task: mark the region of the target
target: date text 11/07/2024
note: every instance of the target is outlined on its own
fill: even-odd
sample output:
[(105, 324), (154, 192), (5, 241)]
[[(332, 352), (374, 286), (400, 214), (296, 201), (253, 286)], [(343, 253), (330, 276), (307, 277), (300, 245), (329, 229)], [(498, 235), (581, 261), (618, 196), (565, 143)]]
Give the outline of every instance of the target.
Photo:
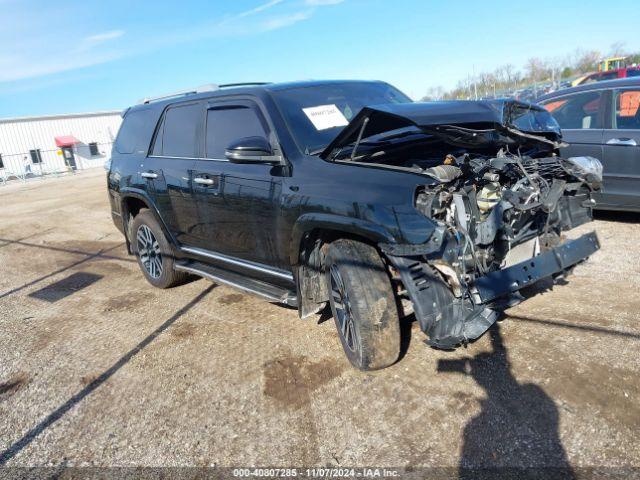
[(262, 468), (239, 468), (233, 469), (233, 476), (241, 478), (245, 477), (280, 478), (305, 477), (306, 478), (391, 478), (399, 476), (399, 471), (392, 469), (371, 467), (367, 468), (363, 468)]

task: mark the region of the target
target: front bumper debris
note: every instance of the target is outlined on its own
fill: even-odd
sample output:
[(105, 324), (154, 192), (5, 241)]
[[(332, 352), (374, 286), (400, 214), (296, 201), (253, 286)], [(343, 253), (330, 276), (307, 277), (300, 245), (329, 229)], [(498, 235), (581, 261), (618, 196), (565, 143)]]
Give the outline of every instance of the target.
[(438, 272), (422, 256), (400, 256), (387, 253), (388, 259), (399, 272), (407, 293), (413, 304), (415, 316), (421, 327), (428, 337), (427, 343), (435, 347), (449, 349), (479, 337), (497, 320), (500, 310), (521, 298), (517, 291), (542, 279), (566, 272), (578, 263), (584, 260), (601, 247), (594, 231), (546, 251), (530, 259), (503, 269), (495, 271), (478, 278), (470, 285), (469, 295), (456, 296)]
[(540, 280), (561, 272), (573, 266), (596, 252), (600, 247), (596, 232), (591, 232), (574, 240), (566, 242), (529, 260), (516, 264), (504, 269), (495, 271), (477, 279), (474, 284), (483, 303), (488, 302), (505, 294), (519, 290)]

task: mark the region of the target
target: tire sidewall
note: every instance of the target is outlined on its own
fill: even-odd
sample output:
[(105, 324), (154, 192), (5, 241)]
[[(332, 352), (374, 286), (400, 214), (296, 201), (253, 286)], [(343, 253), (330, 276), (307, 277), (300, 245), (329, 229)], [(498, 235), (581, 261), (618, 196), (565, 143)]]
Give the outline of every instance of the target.
[[(132, 250), (136, 258), (140, 268), (147, 281), (154, 286), (160, 288), (167, 288), (172, 282), (172, 274), (174, 265), (173, 258), (173, 251), (161, 228), (151, 212), (147, 210), (141, 212), (134, 218), (131, 228), (131, 240)], [(157, 241), (160, 248), (162, 263), (162, 274), (157, 278), (152, 277), (147, 271), (140, 258), (138, 251), (137, 234), (138, 230), (143, 224), (150, 229)]]
[[(340, 340), (347, 357), (354, 366), (361, 370), (373, 370), (386, 367), (396, 362), (400, 353), (400, 326), (398, 308), (390, 279), (380, 256), (374, 247), (356, 241), (340, 240), (330, 244), (326, 259), (326, 279), (331, 308)], [(331, 266), (335, 266), (342, 277), (349, 302), (354, 325), (360, 345), (355, 352), (350, 350), (341, 331), (332, 296), (330, 272)]]

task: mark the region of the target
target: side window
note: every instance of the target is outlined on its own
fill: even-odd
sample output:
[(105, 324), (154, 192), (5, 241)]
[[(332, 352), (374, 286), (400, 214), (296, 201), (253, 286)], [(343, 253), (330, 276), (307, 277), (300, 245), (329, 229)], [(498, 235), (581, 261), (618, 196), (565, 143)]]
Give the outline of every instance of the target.
[(164, 121), (165, 117), (163, 115), (157, 130), (155, 140), (151, 151), (151, 155), (156, 156), (161, 156), (162, 154), (163, 139), (164, 125)]
[(636, 129), (640, 130), (640, 89), (636, 89), (632, 90), (624, 90), (616, 91), (614, 97), (615, 112), (613, 128), (622, 129)]
[(98, 144), (95, 142), (93, 142), (88, 144), (91, 156), (96, 156), (100, 155), (99, 149), (98, 148)]
[(594, 129), (603, 128), (601, 118), (602, 96), (601, 92), (585, 92), (557, 99), (551, 99), (541, 104), (552, 114), (559, 124), (562, 129)]
[(34, 149), (29, 151), (31, 159), (32, 164), (38, 164), (42, 163), (41, 149)]
[(206, 158), (225, 159), (225, 150), (232, 142), (245, 137), (258, 136), (267, 137), (266, 129), (258, 113), (255, 109), (244, 106), (232, 106), (228, 107), (218, 107), (209, 109), (207, 113), (206, 136)]
[[(178, 106), (169, 108), (166, 113), (163, 121), (162, 152), (162, 156), (185, 157), (193, 158), (197, 156), (198, 150), (198, 129), (202, 107), (199, 103), (190, 105)], [(154, 145), (154, 154), (156, 154), (156, 145)]]
[(150, 138), (155, 125), (154, 114), (152, 110), (147, 109), (130, 111), (126, 114), (117, 136), (114, 147), (117, 152), (121, 154), (131, 154), (138, 150), (146, 151), (149, 145)]

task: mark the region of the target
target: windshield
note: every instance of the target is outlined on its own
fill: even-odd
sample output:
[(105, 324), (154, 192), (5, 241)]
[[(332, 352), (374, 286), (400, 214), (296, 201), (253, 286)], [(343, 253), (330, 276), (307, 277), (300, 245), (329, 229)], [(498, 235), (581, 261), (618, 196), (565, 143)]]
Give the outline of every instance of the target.
[(380, 104), (397, 103), (411, 103), (411, 99), (395, 88), (385, 83), (369, 82), (349, 82), (301, 87), (272, 91), (273, 96), (296, 142), (301, 150), (308, 153), (320, 151), (326, 147), (363, 107)]
[(557, 122), (547, 110), (542, 111), (522, 106), (513, 106), (511, 114), (511, 122), (513, 126), (522, 131), (535, 133), (536, 132), (553, 132), (559, 135), (560, 131), (560, 128)]

